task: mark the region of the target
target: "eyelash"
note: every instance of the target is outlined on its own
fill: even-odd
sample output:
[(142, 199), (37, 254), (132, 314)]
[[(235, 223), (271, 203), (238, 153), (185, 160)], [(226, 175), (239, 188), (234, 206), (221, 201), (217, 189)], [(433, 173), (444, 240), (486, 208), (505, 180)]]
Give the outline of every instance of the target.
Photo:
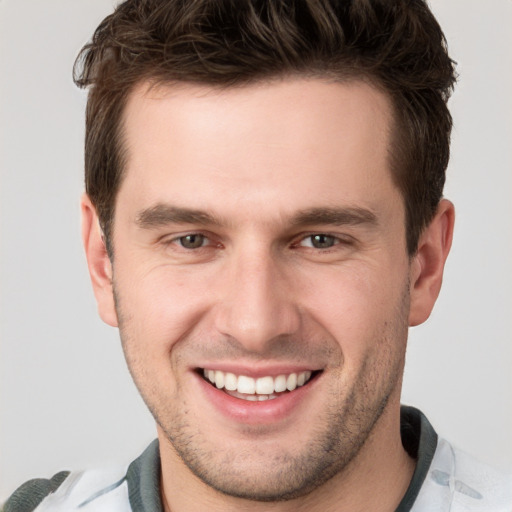
[[(321, 251), (325, 251), (331, 249), (337, 245), (339, 245), (344, 242), (340, 237), (326, 233), (313, 233), (302, 237), (294, 246), (306, 247), (311, 249), (315, 249)], [(314, 243), (317, 243), (320, 245), (327, 242), (322, 242), (322, 239), (328, 239), (331, 244), (326, 247), (316, 247)], [(303, 244), (308, 241), (311, 243), (307, 245)], [(314, 241), (315, 238), (320, 238), (320, 240)]]
[[(315, 232), (307, 234), (302, 234), (297, 240), (291, 244), (292, 249), (302, 247), (320, 252), (326, 252), (339, 245), (352, 245), (354, 242), (346, 237), (342, 237), (325, 232)], [(165, 245), (177, 245), (182, 249), (186, 251), (198, 251), (202, 249), (205, 249), (211, 246), (220, 247), (220, 243), (214, 243), (211, 237), (205, 233), (197, 232), (190, 232), (173, 238), (169, 240), (164, 241)], [(313, 237), (323, 237), (331, 240), (332, 244), (327, 247), (314, 247)], [(196, 247), (187, 247), (183, 244), (183, 240), (190, 237), (201, 237), (201, 244)], [(311, 243), (307, 245), (302, 245), (309, 240)]]
[[(220, 246), (220, 244), (216, 244), (213, 242), (211, 237), (206, 234), (199, 232), (191, 232), (187, 233), (174, 237), (170, 239), (164, 240), (164, 245), (168, 246), (171, 245), (178, 245), (182, 249), (186, 251), (196, 251), (207, 248), (207, 247), (212, 245), (216, 246)], [(187, 247), (183, 245), (183, 240), (190, 237), (201, 237), (202, 241), (201, 245), (194, 247)], [(209, 243), (204, 244), (208, 241)]]

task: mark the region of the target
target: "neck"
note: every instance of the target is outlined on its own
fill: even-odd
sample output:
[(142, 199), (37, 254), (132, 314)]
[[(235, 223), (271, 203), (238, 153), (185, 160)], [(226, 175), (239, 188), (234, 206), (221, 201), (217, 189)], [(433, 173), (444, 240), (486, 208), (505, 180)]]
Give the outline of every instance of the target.
[(162, 467), (162, 495), (165, 512), (193, 512), (207, 510), (214, 512), (359, 512), (370, 510), (377, 512), (393, 512), (400, 502), (408, 487), (414, 471), (415, 463), (404, 450), (400, 436), (400, 418), (399, 401), (395, 399), (394, 403), (390, 403), (375, 426), (371, 434), (358, 454), (343, 471), (337, 474), (327, 482), (307, 495), (296, 499), (280, 502), (258, 502), (228, 496), (209, 487), (191, 472), (181, 460), (161, 431), (159, 432)]

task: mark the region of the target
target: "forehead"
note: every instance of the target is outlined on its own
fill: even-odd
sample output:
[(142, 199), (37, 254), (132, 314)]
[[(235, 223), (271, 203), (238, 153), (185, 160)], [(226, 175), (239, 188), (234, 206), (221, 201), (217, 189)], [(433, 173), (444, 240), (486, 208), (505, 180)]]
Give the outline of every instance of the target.
[(390, 102), (382, 92), (360, 80), (343, 83), (312, 79), (291, 78), (224, 89), (188, 84), (149, 86), (143, 83), (131, 94), (124, 114), (124, 130), (127, 155), (124, 180), (120, 192), (121, 199), (147, 207), (151, 203), (166, 202), (194, 208), (217, 207), (234, 209), (251, 204), (255, 209), (272, 203), (275, 212), (284, 214), (287, 210), (311, 207), (315, 200), (323, 204), (314, 206), (336, 206), (341, 202), (368, 202), (393, 187), (387, 159), (392, 118)]

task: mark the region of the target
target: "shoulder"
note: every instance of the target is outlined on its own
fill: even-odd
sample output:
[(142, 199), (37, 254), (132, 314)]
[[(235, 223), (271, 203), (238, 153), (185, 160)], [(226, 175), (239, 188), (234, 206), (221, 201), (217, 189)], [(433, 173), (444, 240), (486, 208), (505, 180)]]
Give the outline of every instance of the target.
[(446, 445), (445, 450), (451, 450), (453, 454), (454, 466), (454, 486), (457, 493), (455, 502), (464, 505), (470, 498), (482, 505), (477, 510), (483, 509), (487, 512), (494, 511), (505, 511), (510, 512), (512, 509), (512, 475), (503, 473), (492, 467), (480, 462), (468, 454), (451, 446), (448, 442), (444, 441)]
[[(506, 475), (491, 467), (478, 461), (466, 453), (454, 447), (444, 439), (440, 439), (426, 479), (417, 501), (415, 511), (428, 510), (434, 510), (457, 512), (461, 511), (482, 512), (512, 512), (512, 475)], [(420, 507), (423, 503), (425, 508)]]
[(82, 471), (63, 471), (48, 479), (36, 479), (28, 481), (17, 489), (8, 500), (0, 512), (69, 512), (73, 510), (103, 512), (124, 512), (134, 510), (161, 510), (159, 483), (160, 479), (160, 462), (158, 441), (154, 440), (140, 456), (128, 465)]
[(32, 512), (41, 502), (45, 497), (57, 490), (62, 483), (69, 475), (70, 471), (63, 471), (56, 474), (51, 479), (45, 479), (41, 478), (29, 480), (19, 487), (11, 496), (5, 504), (1, 512)]
[(49, 480), (39, 479), (26, 482), (10, 497), (5, 506), (4, 512), (69, 512), (73, 510), (116, 511), (126, 511), (131, 510), (129, 503), (129, 495), (126, 477), (126, 467), (115, 467), (113, 468), (60, 473)]

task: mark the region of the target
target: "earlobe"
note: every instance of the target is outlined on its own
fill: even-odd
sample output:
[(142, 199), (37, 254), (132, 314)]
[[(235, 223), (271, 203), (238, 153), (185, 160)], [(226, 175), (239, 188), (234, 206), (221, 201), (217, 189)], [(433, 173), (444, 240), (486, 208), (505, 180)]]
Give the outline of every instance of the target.
[(409, 325), (414, 326), (423, 323), (430, 315), (441, 288), (445, 263), (451, 247), (453, 233), (455, 213), (453, 204), (444, 198), (440, 203), (436, 214), (431, 222), (425, 229), (420, 237), (417, 252), (411, 264), (410, 281), (410, 304)]
[(81, 201), (82, 227), (82, 238), (86, 255), (90, 277), (97, 303), (100, 316), (104, 322), (114, 327), (118, 326), (117, 316), (115, 308), (112, 279), (112, 265), (108, 255), (95, 208), (86, 193), (84, 194)]

